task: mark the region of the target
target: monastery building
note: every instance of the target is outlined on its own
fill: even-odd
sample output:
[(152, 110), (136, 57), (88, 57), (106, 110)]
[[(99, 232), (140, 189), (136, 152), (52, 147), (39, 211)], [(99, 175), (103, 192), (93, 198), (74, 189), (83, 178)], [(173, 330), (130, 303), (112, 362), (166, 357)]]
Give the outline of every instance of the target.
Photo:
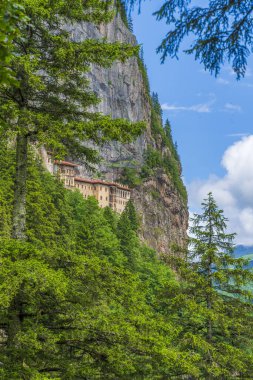
[(53, 174), (58, 176), (63, 182), (65, 187), (72, 190), (78, 189), (86, 200), (90, 196), (94, 196), (97, 200), (100, 207), (104, 208), (104, 207), (108, 206), (118, 213), (122, 213), (131, 195), (131, 191), (128, 186), (113, 182), (108, 182), (97, 179), (90, 179), (81, 177), (78, 169), (78, 165), (67, 161), (59, 161), (55, 160), (52, 168)]

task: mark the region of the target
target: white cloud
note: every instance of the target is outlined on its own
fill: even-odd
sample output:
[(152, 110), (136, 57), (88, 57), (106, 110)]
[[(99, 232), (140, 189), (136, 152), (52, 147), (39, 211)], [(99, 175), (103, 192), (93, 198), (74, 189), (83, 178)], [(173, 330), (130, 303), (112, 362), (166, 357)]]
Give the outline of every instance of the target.
[(212, 112), (212, 107), (213, 105), (216, 101), (216, 95), (213, 93), (204, 94), (200, 92), (201, 93), (197, 93), (197, 96), (202, 96), (209, 97), (209, 100), (205, 102), (195, 104), (187, 106), (183, 105), (170, 104), (166, 103), (162, 104), (161, 108), (166, 111), (187, 112), (205, 113), (209, 113)]
[(227, 85), (231, 83), (227, 80), (223, 78), (219, 77), (217, 80), (217, 81), (218, 84)]
[(190, 206), (192, 210), (198, 210), (201, 202), (211, 190), (215, 198), (220, 208), (222, 208), (226, 217), (230, 220), (228, 224), (229, 231), (237, 233), (237, 244), (253, 245), (253, 153), (253, 134), (236, 142), (225, 151), (221, 163), (226, 172), (223, 177), (219, 177), (212, 175), (205, 181), (193, 181), (188, 187), (189, 192)]
[(224, 109), (225, 111), (236, 112), (240, 112), (242, 111), (242, 107), (239, 105), (237, 104), (227, 103), (224, 105)]
[(164, 105), (163, 103), (161, 107), (163, 110), (178, 111), (190, 111), (200, 113), (207, 113), (211, 112), (210, 104), (208, 103), (198, 104), (190, 106), (184, 106), (170, 105), (166, 103)]

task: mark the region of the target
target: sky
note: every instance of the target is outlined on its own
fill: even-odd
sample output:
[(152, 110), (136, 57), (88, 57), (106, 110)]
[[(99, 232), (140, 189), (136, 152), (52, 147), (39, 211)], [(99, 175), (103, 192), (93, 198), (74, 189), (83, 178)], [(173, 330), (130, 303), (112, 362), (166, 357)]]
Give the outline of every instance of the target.
[(201, 202), (208, 192), (212, 191), (219, 207), (224, 210), (224, 214), (229, 219), (228, 231), (237, 233), (236, 244), (253, 245), (253, 101), (253, 56), (249, 59), (247, 72), (244, 79), (237, 81), (229, 65), (225, 64), (220, 74), (217, 78), (206, 72), (201, 64), (195, 61), (193, 56), (188, 56), (182, 53), (179, 56), (179, 60), (168, 58), (164, 64), (160, 64), (160, 57), (156, 53), (156, 49), (168, 29), (167, 24), (156, 21), (152, 13), (158, 9), (161, 0), (144, 1), (140, 16), (136, 10), (132, 16), (134, 31), (139, 44), (143, 46), (145, 62), (149, 77), (151, 90), (158, 93), (159, 99), (162, 106), (164, 119), (168, 118), (171, 122), (174, 140), (177, 142), (183, 168), (183, 178), (188, 190), (190, 212), (199, 212)]

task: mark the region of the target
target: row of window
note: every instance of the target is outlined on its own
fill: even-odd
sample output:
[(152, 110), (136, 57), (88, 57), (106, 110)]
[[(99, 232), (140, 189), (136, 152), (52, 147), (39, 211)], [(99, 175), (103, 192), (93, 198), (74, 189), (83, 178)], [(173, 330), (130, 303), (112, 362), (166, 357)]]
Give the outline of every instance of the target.
[[(88, 186), (81, 184), (76, 184), (76, 187), (89, 190), (96, 190), (96, 186)], [(108, 190), (108, 188), (106, 187), (104, 189), (106, 193)], [(103, 189), (103, 188), (101, 185), (100, 188), (101, 192)]]
[(128, 191), (120, 190), (117, 189), (117, 196), (121, 197), (122, 198), (127, 198), (129, 196), (129, 192)]
[(71, 169), (62, 169), (61, 172), (62, 174), (73, 175), (74, 176), (75, 175), (75, 171)]
[(96, 188), (92, 186), (87, 186), (82, 184), (76, 184), (76, 187), (87, 190), (93, 190)]

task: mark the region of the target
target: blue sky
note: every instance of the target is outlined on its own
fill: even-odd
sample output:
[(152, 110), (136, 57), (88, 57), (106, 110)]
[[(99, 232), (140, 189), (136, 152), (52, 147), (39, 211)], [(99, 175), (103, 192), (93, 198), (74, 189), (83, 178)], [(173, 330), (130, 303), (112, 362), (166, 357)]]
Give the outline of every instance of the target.
[[(134, 32), (139, 43), (143, 45), (144, 51), (144, 59), (147, 66), (150, 82), (151, 90), (157, 92), (164, 112), (164, 118), (168, 118), (171, 122), (174, 138), (177, 142), (182, 162), (184, 179), (189, 191), (189, 206), (191, 211), (198, 210), (201, 201), (208, 191), (213, 191), (220, 207), (224, 209), (226, 215), (230, 219), (229, 228), (238, 233), (237, 242), (249, 245), (253, 243), (253, 137), (253, 123), (253, 108), (252, 104), (253, 94), (253, 57), (249, 61), (248, 70), (244, 79), (237, 81), (229, 65), (225, 65), (217, 79), (205, 71), (199, 62), (195, 62), (193, 57), (181, 54), (178, 60), (168, 58), (164, 65), (160, 65), (160, 58), (155, 51), (168, 28), (164, 23), (156, 21), (152, 14), (163, 1), (153, 0), (144, 2), (141, 14), (133, 13)], [(245, 167), (241, 168), (243, 160)], [(248, 195), (252, 190), (252, 197)], [(247, 187), (247, 196), (244, 194)]]

